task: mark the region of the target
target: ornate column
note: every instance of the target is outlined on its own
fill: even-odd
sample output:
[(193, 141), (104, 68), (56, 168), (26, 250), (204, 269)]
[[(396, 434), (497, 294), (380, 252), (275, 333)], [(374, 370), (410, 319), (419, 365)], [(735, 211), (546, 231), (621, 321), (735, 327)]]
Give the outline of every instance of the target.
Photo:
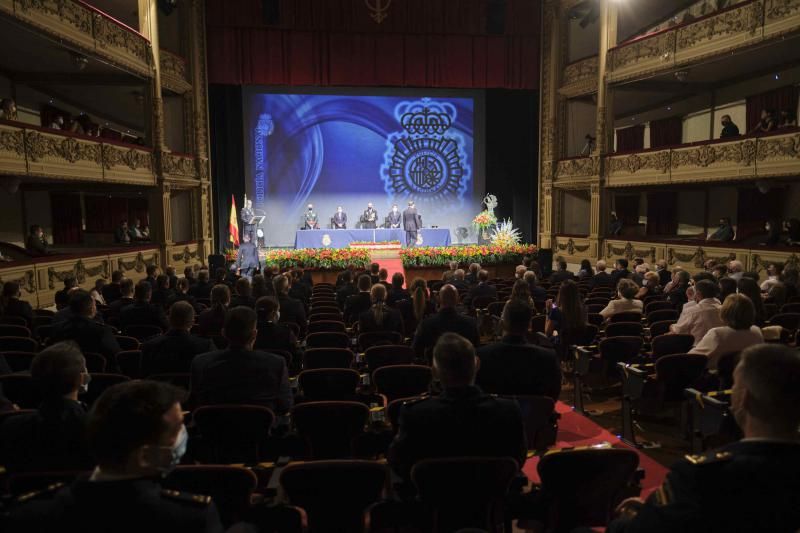
[(596, 123), (596, 138), (595, 155), (605, 155), (613, 146), (613, 138), (609, 134), (613, 135), (613, 113), (606, 80), (608, 51), (616, 45), (617, 31), (617, 8), (613, 0), (600, 0), (600, 18), (598, 64), (597, 118)]

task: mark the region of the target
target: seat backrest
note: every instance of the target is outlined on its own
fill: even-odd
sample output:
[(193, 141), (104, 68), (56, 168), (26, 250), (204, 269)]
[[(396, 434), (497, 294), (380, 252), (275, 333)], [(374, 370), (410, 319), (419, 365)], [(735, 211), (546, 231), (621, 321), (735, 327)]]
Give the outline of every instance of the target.
[(3, 392), (7, 399), (18, 406), (23, 409), (37, 409), (42, 400), (42, 395), (38, 386), (33, 379), (30, 374), (22, 373), (17, 374), (12, 374), (0, 375), (0, 383)]
[(333, 305), (318, 305), (311, 308), (309, 312), (309, 316), (313, 317), (319, 314), (337, 314), (341, 312), (337, 306)]
[(599, 303), (592, 303), (586, 305), (587, 311), (589, 313), (600, 313), (606, 306), (606, 305)]
[(228, 465), (186, 465), (177, 467), (160, 483), (164, 488), (190, 493), (211, 496), (217, 508), (223, 525), (228, 527), (237, 522), (242, 520), (250, 508), (252, 495), (258, 484), (257, 476), (250, 470), (243, 467)]
[(370, 332), (361, 333), (358, 337), (358, 343), (359, 349), (364, 350), (374, 346), (385, 345), (400, 345), (403, 341), (403, 335), (394, 331), (372, 331)]
[(352, 366), (354, 357), (353, 352), (347, 348), (311, 348), (306, 350), (303, 356), (303, 369), (330, 368), (349, 368)]
[(793, 303), (787, 303), (783, 305), (780, 309), (780, 313), (800, 313), (800, 302), (795, 302)]
[(487, 310), (489, 314), (495, 316), (500, 317), (506, 303), (505, 301), (497, 301), (489, 304)]
[(337, 312), (338, 313), (320, 313), (314, 314), (309, 316), (309, 324), (314, 323), (320, 321), (333, 321), (342, 322), (343, 318), (342, 314)]
[(615, 322), (607, 325), (605, 329), (605, 334), (607, 337), (626, 336), (641, 336), (643, 333), (643, 325), (639, 322)]
[(208, 456), (203, 458), (205, 463), (255, 463), (262, 459), (261, 448), (266, 442), (275, 418), (274, 413), (266, 407), (253, 405), (214, 405), (198, 407), (193, 413), (193, 419), (203, 443), (208, 446)]
[(770, 318), (770, 325), (778, 325), (792, 332), (798, 330), (800, 327), (800, 313), (793, 312), (791, 313), (786, 313), (782, 312), (775, 315)]
[(598, 313), (588, 313), (587, 318), (588, 323), (599, 327), (600, 326), (604, 323), (604, 319), (603, 316)]
[(116, 362), (120, 373), (134, 379), (137, 379), (141, 377), (141, 372), (142, 352), (136, 348), (132, 350), (125, 350), (121, 351), (116, 354)]
[(717, 358), (717, 376), (719, 380), (719, 386), (720, 390), (725, 390), (731, 388), (734, 382), (733, 376), (733, 372), (739, 361), (741, 352), (736, 351), (721, 355)]
[(0, 324), (0, 336), (7, 337), (31, 337), (31, 332), (25, 325)]
[(292, 408), (291, 415), (292, 422), (305, 446), (305, 459), (340, 459), (352, 457), (354, 439), (363, 432), (369, 413), (368, 407), (364, 403), (348, 401), (322, 401), (304, 403), (296, 405)]
[(380, 500), (388, 482), (388, 469), (385, 465), (372, 461), (344, 460), (331, 460), (289, 464), (281, 473), (279, 479), (281, 486), (291, 505), (299, 506), (307, 512), (309, 531), (346, 531), (357, 532), (362, 530), (364, 511), (372, 504)]
[(684, 389), (692, 387), (696, 387), (705, 370), (708, 360), (705, 355), (680, 353), (663, 356), (656, 361), (656, 378), (663, 388), (662, 393), (664, 400), (678, 402), (684, 399)]
[(5, 360), (12, 372), (29, 372), (32, 361), (36, 354), (29, 352), (5, 351), (0, 354)]
[(531, 332), (536, 333), (544, 333), (545, 329), (546, 319), (546, 315), (537, 315), (532, 317), (531, 322)]
[(607, 525), (612, 515), (613, 510), (622, 498), (625, 488), (631, 481), (639, 463), (639, 457), (635, 451), (628, 449), (591, 449), (587, 450), (561, 451), (545, 455), (539, 462), (538, 469), (542, 484), (542, 508), (547, 509), (546, 531), (570, 531), (579, 527), (598, 527)]
[(639, 355), (643, 344), (643, 338), (634, 336), (618, 336), (616, 337), (608, 337), (604, 339), (599, 343), (598, 348), (602, 359), (615, 366), (619, 362), (631, 363)]
[(137, 338), (128, 336), (118, 335), (115, 337), (120, 347), (123, 351), (132, 350), (139, 350), (141, 346), (140, 342)]
[(670, 334), (661, 335), (653, 338), (651, 342), (652, 346), (653, 357), (657, 359), (663, 356), (674, 354), (681, 354), (689, 352), (694, 344), (694, 337), (689, 334)]
[(0, 316), (0, 324), (5, 325), (13, 325), (25, 327), (28, 324), (25, 318), (18, 316), (8, 315), (10, 316)]
[(588, 306), (591, 305), (602, 305), (604, 308), (610, 300), (609, 298), (596, 296), (592, 296), (587, 298), (583, 303)]
[(679, 317), (679, 313), (674, 309), (661, 309), (652, 311), (647, 314), (646, 319), (648, 324), (652, 324), (660, 321), (669, 320), (677, 320)]
[(608, 318), (609, 323), (624, 322), (640, 322), (642, 315), (640, 312), (620, 312), (612, 315)]
[(141, 342), (144, 342), (150, 339), (158, 336), (162, 334), (162, 330), (159, 326), (144, 324), (135, 324), (133, 325), (129, 325), (123, 328), (123, 335), (135, 338)]
[(38, 342), (28, 336), (0, 336), (0, 352), (10, 351), (14, 351), (36, 353), (38, 350)]
[(528, 449), (542, 451), (555, 444), (558, 430), (557, 417), (555, 410), (555, 401), (551, 398), (544, 396), (521, 395), (510, 397), (516, 400), (520, 407), (525, 430)]
[(306, 338), (306, 343), (309, 348), (318, 348), (322, 347), (333, 348), (348, 348), (350, 345), (350, 338), (345, 333), (337, 332), (320, 332), (309, 334)]
[(664, 310), (675, 310), (671, 302), (663, 300), (655, 300), (645, 304), (645, 313), (649, 315), (651, 313), (655, 311)]
[(373, 373), (372, 381), (378, 392), (385, 395), (389, 401), (399, 398), (415, 396), (427, 393), (433, 378), (431, 367), (420, 365), (393, 365), (380, 368)]
[(87, 405), (91, 406), (104, 391), (114, 385), (128, 381), (131, 379), (124, 375), (105, 373), (91, 373), (91, 380), (88, 386), (87, 392), (80, 396), (81, 401), (85, 402)]
[(481, 528), (487, 531), (496, 531), (495, 523), (503, 523), (501, 508), (511, 483), (519, 468), (515, 460), (509, 457), (454, 457), (450, 458), (425, 459), (416, 463), (411, 472), (411, 477), (423, 506), (433, 511), (432, 522), (424, 529), (432, 531), (454, 531), (465, 528)]
[(670, 326), (676, 323), (676, 320), (667, 320), (665, 321), (661, 321), (650, 324), (650, 333), (651, 339), (665, 334), (670, 331)]
[(390, 401), (386, 409), (387, 419), (390, 423), (395, 434), (399, 428), (400, 414), (402, 407), (405, 403), (415, 401), (423, 396), (411, 396), (413, 397), (400, 398)]
[(415, 357), (415, 352), (410, 347), (401, 345), (379, 345), (367, 348), (365, 352), (365, 359), (370, 372), (373, 372), (379, 368), (385, 366), (403, 364), (412, 364)]
[(341, 368), (318, 368), (320, 369), (303, 370), (298, 377), (298, 384), (305, 401), (354, 401), (356, 394), (356, 390), (360, 381), (360, 375), (356, 370)]
[(344, 322), (331, 320), (316, 320), (308, 324), (308, 333), (310, 334), (322, 332), (333, 332), (346, 333), (346, 327)]
[(89, 373), (104, 373), (109, 366), (107, 361), (105, 357), (101, 354), (93, 352), (83, 352), (84, 357), (86, 362), (86, 366)]
[(188, 391), (190, 387), (191, 374), (187, 373), (163, 373), (161, 374), (153, 374), (145, 377), (146, 379), (170, 384)]
[(473, 309), (484, 309), (488, 307), (492, 303), (497, 302), (497, 298), (489, 296), (480, 296), (475, 298), (470, 302)]

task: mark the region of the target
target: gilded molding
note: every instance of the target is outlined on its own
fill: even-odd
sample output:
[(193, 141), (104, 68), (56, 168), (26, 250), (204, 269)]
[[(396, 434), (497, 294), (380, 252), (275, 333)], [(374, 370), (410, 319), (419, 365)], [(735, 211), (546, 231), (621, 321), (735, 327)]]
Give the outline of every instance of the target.
[(71, 164), (81, 161), (91, 162), (99, 165), (101, 160), (100, 143), (79, 141), (72, 137), (47, 136), (37, 131), (29, 130), (25, 134), (24, 143), (26, 152), (30, 161), (37, 162), (49, 157), (60, 158)]
[[(159, 52), (160, 73), (162, 85), (178, 93), (187, 93), (192, 87), (188, 79), (188, 71), (185, 59), (162, 48)], [(190, 112), (187, 116), (191, 116)]]
[(133, 171), (140, 169), (145, 169), (152, 172), (152, 153), (145, 150), (137, 150), (133, 148), (125, 148), (107, 144), (103, 144), (103, 165), (105, 169), (110, 170), (117, 166), (123, 165)]
[(756, 157), (758, 161), (764, 161), (768, 159), (791, 158), (800, 158), (800, 134), (794, 134), (787, 137), (770, 137), (758, 139)]
[(17, 278), (5, 278), (2, 276), (0, 276), (0, 283), (3, 283), (13, 281), (17, 283), (21, 289), (26, 291), (27, 293), (32, 294), (36, 292), (35, 277), (33, 270), (26, 270), (21, 277)]
[[(750, 269), (759, 274), (762, 271), (766, 271), (769, 264), (776, 262), (775, 260), (764, 260), (760, 254), (752, 254), (750, 263), (752, 268)], [(784, 268), (793, 268), (795, 269), (800, 268), (800, 256), (792, 253), (789, 257), (780, 261), (780, 262), (784, 264)]]
[[(585, 90), (590, 93), (592, 89), (596, 90), (598, 77), (598, 56), (593, 56), (569, 64), (565, 67), (562, 75), (562, 92), (579, 93)], [(580, 84), (580, 89), (567, 91), (563, 87)]]
[(566, 243), (558, 242), (556, 239), (555, 243), (554, 252), (562, 251), (566, 251), (568, 255), (575, 255), (576, 252), (581, 253), (586, 252), (590, 248), (590, 244), (582, 245), (577, 245), (572, 238), (569, 238)]
[(656, 253), (655, 247), (640, 249), (635, 248), (631, 242), (627, 242), (622, 248), (615, 247), (612, 242), (606, 241), (606, 258), (614, 258), (622, 256), (629, 260), (639, 257), (645, 258), (649, 257), (651, 261), (655, 261)]
[(193, 259), (198, 259), (198, 249), (190, 250), (188, 246), (186, 246), (181, 253), (172, 253), (172, 261), (183, 261), (186, 265)]
[(90, 268), (86, 267), (83, 261), (79, 259), (70, 270), (62, 271), (58, 271), (53, 267), (49, 267), (47, 271), (48, 275), (48, 286), (50, 290), (56, 289), (55, 281), (62, 282), (69, 277), (74, 277), (77, 281), (79, 285), (85, 283), (87, 279), (99, 276), (105, 279), (108, 277), (108, 260), (102, 260), (98, 266)]
[(733, 163), (746, 166), (752, 165), (756, 156), (756, 141), (749, 139), (741, 142), (717, 144), (705, 144), (696, 148), (675, 150), (672, 153), (671, 167), (675, 169), (684, 166), (692, 166), (707, 167), (716, 163)]
[(5, 130), (0, 131), (0, 150), (16, 153), (16, 155), (24, 157), (25, 153), (25, 141), (24, 130), (20, 129), (10, 130)]
[(94, 34), (98, 47), (105, 47), (118, 49), (134, 57), (138, 60), (146, 64), (150, 64), (149, 44), (143, 37), (128, 30), (120, 26), (113, 21), (98, 14), (94, 14)]
[(134, 270), (139, 273), (143, 272), (148, 265), (154, 265), (158, 263), (158, 254), (154, 253), (150, 259), (145, 259), (142, 253), (139, 251), (133, 261), (125, 261), (121, 258), (118, 259), (118, 269), (124, 272), (130, 270)]
[(566, 179), (570, 178), (595, 176), (599, 174), (600, 168), (600, 157), (582, 157), (563, 160), (557, 162), (555, 173), (556, 179)]
[(15, 7), (27, 15), (36, 13), (50, 17), (56, 18), (60, 22), (69, 25), (77, 31), (91, 36), (92, 32), (92, 12), (76, 2), (69, 0), (15, 0)]
[(683, 253), (670, 246), (667, 250), (667, 261), (669, 265), (673, 265), (678, 262), (689, 263), (693, 264), (697, 268), (702, 268), (707, 260), (713, 260), (719, 262), (727, 262), (736, 259), (736, 254), (732, 252), (726, 255), (720, 256), (712, 256), (710, 251), (707, 253), (702, 247), (698, 247), (691, 253)]
[(704, 42), (734, 34), (746, 32), (755, 32), (757, 28), (763, 24), (763, 3), (759, 1), (745, 5), (739, 8), (725, 11), (715, 16), (708, 17), (694, 23), (678, 28), (676, 45), (678, 50), (690, 48)]
[(607, 161), (608, 163), (608, 169), (610, 173), (623, 172), (627, 172), (633, 174), (641, 170), (653, 170), (663, 173), (667, 173), (670, 167), (671, 159), (669, 149), (664, 151), (641, 153), (635, 153), (624, 156), (609, 157)]
[(659, 58), (666, 62), (674, 53), (675, 48), (676, 32), (670, 31), (650, 37), (645, 37), (632, 43), (621, 46), (610, 51), (610, 55), (609, 66), (611, 70), (619, 70), (630, 65), (647, 60)]
[(765, 0), (765, 11), (766, 21), (777, 20), (796, 14), (800, 13), (800, 0)]
[(165, 175), (169, 174), (174, 175), (178, 175), (192, 178), (196, 177), (196, 163), (195, 158), (167, 153), (162, 153), (161, 157), (162, 169), (162, 173)]

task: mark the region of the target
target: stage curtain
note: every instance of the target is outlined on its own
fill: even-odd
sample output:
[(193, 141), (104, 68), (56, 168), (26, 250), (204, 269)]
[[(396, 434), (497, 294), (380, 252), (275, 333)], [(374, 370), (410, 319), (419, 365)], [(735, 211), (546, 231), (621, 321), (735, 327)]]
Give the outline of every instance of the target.
[(91, 233), (98, 232), (108, 232), (111, 225), (111, 215), (108, 195), (85, 195), (84, 200), (86, 227), (86, 231)]
[[(210, 83), (224, 84), (348, 86), (387, 86), (534, 89), (539, 85), (539, 4), (525, 0), (410, 0), (392, 2), (385, 18), (379, 25), (370, 17), (370, 11), (363, 0), (274, 0), (280, 8), (276, 24), (264, 24), (261, 0), (208, 0), (207, 5), (207, 49)], [(499, 6), (504, 24), (492, 33), (487, 32), (488, 5)]]
[(641, 150), (644, 148), (644, 125), (638, 125), (630, 127), (616, 130), (617, 142), (616, 152), (621, 152)]
[(798, 107), (798, 86), (794, 85), (789, 85), (774, 90), (747, 97), (746, 102), (747, 132), (751, 131), (759, 122), (762, 110), (774, 110), (777, 114), (782, 110), (791, 110), (796, 112)]
[(650, 148), (658, 148), (668, 146), (678, 145), (682, 143), (682, 117), (676, 116), (650, 122)]
[(53, 223), (53, 242), (57, 245), (67, 245), (80, 244), (82, 240), (81, 202), (79, 194), (59, 193), (52, 193), (51, 198), (51, 211)]
[(677, 214), (677, 192), (671, 191), (660, 191), (647, 194), (647, 216), (646, 235), (652, 235), (672, 236), (677, 234), (678, 225)]

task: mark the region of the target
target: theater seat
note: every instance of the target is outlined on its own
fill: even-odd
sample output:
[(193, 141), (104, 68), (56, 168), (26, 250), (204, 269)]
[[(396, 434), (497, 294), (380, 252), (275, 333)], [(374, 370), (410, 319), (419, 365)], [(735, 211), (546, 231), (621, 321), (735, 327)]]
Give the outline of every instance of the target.
[(688, 353), (694, 345), (694, 336), (687, 334), (664, 334), (653, 338), (651, 342), (652, 348), (652, 356), (655, 360), (667, 355)]
[(153, 325), (139, 324), (141, 325), (130, 325), (123, 328), (123, 335), (137, 339), (140, 342), (144, 342), (150, 339), (158, 336), (162, 334), (162, 330), (160, 327)]
[(356, 401), (356, 391), (360, 381), (360, 375), (356, 370), (341, 368), (319, 368), (321, 369), (303, 370), (298, 377), (298, 383), (302, 396), (303, 401)]
[(12, 374), (0, 375), (0, 383), (3, 392), (7, 399), (18, 406), (23, 409), (37, 409), (42, 400), (42, 396), (40, 390), (29, 373), (20, 373), (18, 374)]
[(421, 365), (393, 365), (380, 368), (373, 373), (372, 380), (378, 393), (385, 395), (390, 402), (395, 399), (419, 395), (428, 392), (432, 378), (432, 371), (430, 367)]
[(251, 498), (257, 486), (257, 476), (250, 470), (243, 467), (224, 465), (188, 465), (175, 468), (162, 482), (163, 488), (202, 495), (211, 496), (219, 512), (221, 521), (226, 528), (239, 521), (244, 520), (251, 506)]
[(197, 428), (202, 445), (198, 446), (199, 454), (209, 463), (256, 463), (262, 459), (270, 432), (275, 419), (274, 413), (266, 407), (253, 405), (215, 405), (199, 407), (193, 413), (193, 420)]
[(31, 331), (24, 325), (0, 324), (0, 336), (5, 337), (31, 337)]
[(23, 336), (4, 336), (0, 337), (0, 352), (13, 351), (35, 353), (37, 353), (39, 347), (37, 341), (30, 337), (30, 334)]
[(400, 345), (403, 341), (403, 337), (400, 333), (392, 331), (374, 331), (362, 333), (358, 336), (358, 348), (362, 351), (374, 346), (385, 345)]
[(415, 353), (410, 347), (401, 345), (382, 345), (380, 346), (373, 346), (365, 350), (365, 358), (368, 369), (372, 372), (384, 366), (404, 364), (410, 364), (414, 363)]
[(351, 350), (347, 348), (313, 348), (305, 351), (303, 355), (303, 369), (329, 368), (350, 368), (353, 363), (354, 356)]
[(363, 433), (369, 414), (369, 408), (362, 403), (346, 401), (322, 401), (299, 404), (293, 407), (291, 411), (291, 417), (293, 425), (304, 446), (303, 454), (305, 458), (317, 460), (322, 459), (341, 459), (353, 457), (353, 440)]
[(93, 404), (105, 390), (116, 384), (125, 382), (130, 380), (127, 376), (118, 374), (100, 373), (90, 373), (91, 379), (87, 392), (78, 398), (89, 406)]
[(350, 338), (345, 333), (337, 332), (320, 332), (318, 333), (311, 333), (306, 338), (306, 344), (308, 348), (350, 348)]

